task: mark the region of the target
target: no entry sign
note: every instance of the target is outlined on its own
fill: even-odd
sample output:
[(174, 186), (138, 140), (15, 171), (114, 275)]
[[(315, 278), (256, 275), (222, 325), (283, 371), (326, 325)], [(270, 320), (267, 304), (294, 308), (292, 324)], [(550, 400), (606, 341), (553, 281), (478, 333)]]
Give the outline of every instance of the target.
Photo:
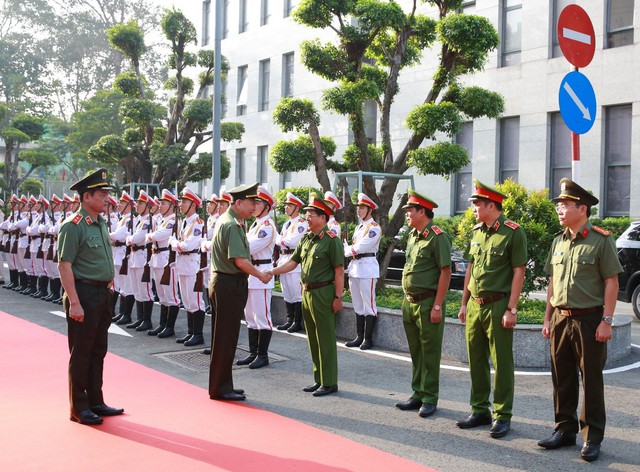
[(576, 67), (581, 68), (585, 67), (590, 63), (593, 58), (595, 50), (595, 36), (593, 24), (585, 10), (578, 5), (572, 4), (563, 9), (558, 20), (557, 35), (560, 47), (564, 55), (570, 63)]

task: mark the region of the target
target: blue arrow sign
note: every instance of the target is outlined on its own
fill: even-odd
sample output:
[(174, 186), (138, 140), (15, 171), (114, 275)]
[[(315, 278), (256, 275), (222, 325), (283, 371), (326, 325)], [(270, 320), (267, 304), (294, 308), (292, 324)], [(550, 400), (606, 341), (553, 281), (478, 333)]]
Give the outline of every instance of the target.
[(583, 134), (589, 131), (595, 122), (596, 110), (596, 101), (594, 89), (586, 76), (577, 71), (572, 71), (565, 76), (560, 86), (559, 93), (559, 102), (561, 114), (568, 128), (576, 134)]

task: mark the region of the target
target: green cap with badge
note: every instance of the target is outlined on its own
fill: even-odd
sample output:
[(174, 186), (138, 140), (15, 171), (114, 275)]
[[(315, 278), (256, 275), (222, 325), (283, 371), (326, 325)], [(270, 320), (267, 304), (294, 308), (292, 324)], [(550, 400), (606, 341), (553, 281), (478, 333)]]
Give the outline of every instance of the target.
[(108, 174), (107, 169), (101, 168), (88, 175), (71, 186), (69, 190), (75, 191), (80, 195), (90, 190), (100, 189), (101, 190), (113, 190), (108, 180)]
[(598, 204), (599, 200), (592, 194), (570, 179), (565, 177), (560, 180), (560, 195), (554, 198), (552, 202), (556, 203), (561, 200), (570, 200), (581, 203), (588, 206), (593, 206)]

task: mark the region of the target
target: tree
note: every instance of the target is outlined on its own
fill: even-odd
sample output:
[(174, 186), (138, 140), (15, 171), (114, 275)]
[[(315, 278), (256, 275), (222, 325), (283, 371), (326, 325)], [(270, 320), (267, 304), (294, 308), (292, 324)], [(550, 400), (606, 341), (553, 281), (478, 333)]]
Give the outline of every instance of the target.
[[(283, 108), (274, 119), (285, 130), (295, 130), (308, 134), (314, 146), (314, 163), (317, 177), (324, 190), (330, 189), (327, 169), (372, 171), (379, 165), (385, 173), (401, 175), (411, 168), (422, 174), (450, 176), (469, 162), (466, 151), (458, 144), (443, 142), (422, 146), (426, 140), (433, 141), (440, 132), (452, 137), (458, 133), (464, 120), (481, 117), (499, 117), (504, 107), (502, 96), (479, 87), (464, 87), (461, 77), (483, 69), (488, 53), (499, 45), (499, 36), (489, 21), (482, 17), (457, 13), (462, 0), (431, 0), (427, 2), (438, 9), (438, 19), (416, 14), (418, 0), (413, 0), (407, 13), (397, 2), (382, 0), (302, 0), (294, 14), (295, 21), (313, 28), (329, 28), (336, 32), (337, 43), (321, 44), (319, 40), (307, 41), (301, 44), (302, 61), (308, 70), (336, 84), (323, 92), (322, 105), (324, 109), (347, 116), (354, 141), (343, 164), (329, 160), (322, 150), (322, 140), (312, 135), (319, 124), (318, 111), (296, 99), (283, 101)], [(403, 69), (420, 63), (424, 53), (439, 44), (437, 69), (422, 104), (416, 106), (405, 119), (412, 134), (396, 155), (392, 146), (391, 125), (392, 106), (399, 91), (398, 80)], [(378, 193), (372, 178), (364, 178), (364, 191), (378, 203), (380, 224), (385, 236), (393, 238), (404, 224), (404, 212), (397, 211), (390, 217), (398, 180), (393, 178), (385, 178)], [(374, 101), (379, 109), (380, 144), (377, 149), (369, 144), (365, 131), (364, 101)], [(393, 242), (387, 248), (381, 264), (381, 281), (384, 277), (394, 246)], [(404, 195), (397, 209), (406, 202)], [(306, 112), (296, 115), (298, 109)]]

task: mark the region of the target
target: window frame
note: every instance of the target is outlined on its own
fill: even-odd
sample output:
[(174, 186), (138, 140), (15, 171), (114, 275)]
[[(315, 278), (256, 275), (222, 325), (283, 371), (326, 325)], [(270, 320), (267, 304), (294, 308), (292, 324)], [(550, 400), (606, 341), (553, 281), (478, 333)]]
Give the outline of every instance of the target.
[[(522, 45), (521, 43), (522, 39), (522, 15), (520, 18), (520, 49), (506, 50), (506, 41), (505, 41), (508, 22), (508, 13), (518, 10), (522, 10), (523, 0), (518, 0), (521, 2), (517, 5), (506, 6), (509, 0), (501, 0), (501, 32), (500, 61), (500, 67), (508, 67), (517, 65), (521, 63)], [(510, 56), (517, 56), (518, 56), (517, 62), (507, 63), (507, 58)]]

